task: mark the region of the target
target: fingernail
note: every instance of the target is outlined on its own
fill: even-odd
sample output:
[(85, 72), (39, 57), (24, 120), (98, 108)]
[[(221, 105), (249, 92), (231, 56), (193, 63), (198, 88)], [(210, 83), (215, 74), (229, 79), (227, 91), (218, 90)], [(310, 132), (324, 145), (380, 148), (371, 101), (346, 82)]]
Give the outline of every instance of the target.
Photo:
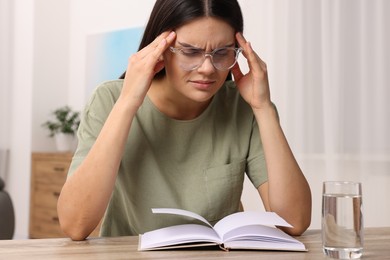
[(171, 31), (169, 35), (168, 34), (168, 38), (170, 38), (170, 39), (174, 37), (175, 35), (175, 31)]

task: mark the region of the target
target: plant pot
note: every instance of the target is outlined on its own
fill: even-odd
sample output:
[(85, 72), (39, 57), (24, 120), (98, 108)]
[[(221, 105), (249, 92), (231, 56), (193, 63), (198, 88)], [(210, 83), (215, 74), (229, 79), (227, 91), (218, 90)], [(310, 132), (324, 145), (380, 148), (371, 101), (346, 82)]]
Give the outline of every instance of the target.
[(62, 133), (57, 133), (55, 136), (55, 140), (57, 151), (62, 152), (73, 152), (76, 150), (77, 144), (77, 138), (75, 135)]

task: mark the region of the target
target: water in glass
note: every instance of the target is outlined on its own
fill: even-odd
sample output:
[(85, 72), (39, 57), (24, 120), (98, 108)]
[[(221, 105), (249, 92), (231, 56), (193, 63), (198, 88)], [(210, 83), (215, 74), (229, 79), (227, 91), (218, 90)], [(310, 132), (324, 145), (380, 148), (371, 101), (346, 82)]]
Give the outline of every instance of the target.
[(323, 248), (324, 254), (332, 258), (343, 259), (356, 259), (361, 257), (363, 253), (363, 225), (362, 202), (362, 198), (361, 194), (329, 194), (323, 193), (322, 232)]

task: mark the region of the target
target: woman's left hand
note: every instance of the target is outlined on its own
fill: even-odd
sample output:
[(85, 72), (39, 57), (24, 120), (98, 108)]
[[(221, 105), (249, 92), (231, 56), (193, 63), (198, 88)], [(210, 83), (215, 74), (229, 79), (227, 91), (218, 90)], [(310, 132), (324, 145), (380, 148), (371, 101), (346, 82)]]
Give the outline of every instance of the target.
[(241, 95), (248, 104), (255, 110), (260, 109), (271, 104), (267, 70), (266, 64), (265, 64), (252, 48), (250, 42), (247, 42), (241, 33), (236, 33), (236, 38), (240, 46), (243, 50), (243, 55), (247, 60), (249, 67), (249, 72), (244, 75), (241, 70), (237, 62), (231, 70), (234, 77), (236, 84)]
[(266, 210), (275, 212), (295, 227), (291, 228), (283, 229), (291, 235), (300, 235), (307, 229), (310, 224), (311, 218), (311, 193), (309, 185), (293, 155), (280, 125), (275, 108), (272, 105), (270, 98), (270, 92), (266, 65), (253, 50), (250, 43), (246, 41), (240, 33), (236, 33), (236, 38), (239, 44), (243, 50), (243, 54), (246, 59), (249, 66), (249, 72), (244, 75), (237, 64), (231, 69), (239, 92), (246, 102), (250, 105), (259, 126), (259, 132), (266, 160), (268, 181), (261, 185), (258, 189)]

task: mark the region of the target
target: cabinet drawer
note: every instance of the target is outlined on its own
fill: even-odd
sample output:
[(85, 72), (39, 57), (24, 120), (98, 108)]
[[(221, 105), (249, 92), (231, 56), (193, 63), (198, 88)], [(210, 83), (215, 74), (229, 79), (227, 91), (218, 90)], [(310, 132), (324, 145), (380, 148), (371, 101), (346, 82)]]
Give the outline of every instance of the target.
[(70, 162), (69, 162), (44, 161), (46, 162), (36, 162), (34, 166), (35, 181), (37, 182), (49, 184), (56, 184), (62, 186), (66, 179), (69, 167)]
[(44, 184), (39, 183), (35, 183), (32, 198), (32, 205), (33, 207), (37, 207), (37, 206), (54, 210), (56, 210), (58, 198), (60, 194), (61, 188), (62, 187), (56, 186), (48, 186)]
[[(29, 234), (31, 238), (42, 238), (65, 237), (60, 228), (57, 212), (57, 203), (60, 192), (65, 182), (73, 154), (69, 153), (32, 153), (31, 195), (30, 208), (30, 225)], [(90, 236), (98, 236), (100, 228), (100, 224), (94, 231)]]
[(30, 224), (30, 238), (45, 238), (62, 237), (66, 237), (63, 233), (60, 228), (58, 217), (56, 210), (49, 209), (45, 208), (35, 207), (34, 211), (33, 211), (31, 216), (32, 220)]

